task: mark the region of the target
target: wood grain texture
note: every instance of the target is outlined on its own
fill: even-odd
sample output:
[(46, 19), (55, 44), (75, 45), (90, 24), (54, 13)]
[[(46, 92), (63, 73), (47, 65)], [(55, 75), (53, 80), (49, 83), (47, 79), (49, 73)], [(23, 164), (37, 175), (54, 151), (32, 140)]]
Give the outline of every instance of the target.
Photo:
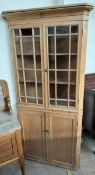
[[(2, 163), (9, 160), (14, 158), (18, 156), (16, 144), (16, 140), (15, 139), (14, 134), (12, 134), (8, 136), (4, 136), (1, 142), (0, 143), (0, 163)], [(1, 141), (1, 137), (0, 139)]]
[[(25, 157), (43, 161), (49, 162), (53, 164), (61, 165), (66, 167), (77, 168), (79, 167), (80, 151), (81, 127), (82, 117), (83, 103), (84, 81), (84, 75), (86, 54), (87, 32), (87, 24), (89, 12), (93, 9), (93, 6), (86, 4), (82, 4), (78, 5), (73, 5), (54, 7), (45, 8), (14, 11), (4, 12), (2, 14), (5, 19), (8, 20), (11, 37), (11, 43), (14, 43), (14, 36), (14, 29), (19, 29), (20, 33), (20, 47), (18, 44), (18, 53), (21, 47), (22, 66), (24, 78), (24, 86), (21, 88), (24, 95), (24, 88), (25, 90), (25, 94), (24, 99), (25, 101), (21, 103), (20, 95), (19, 91), (20, 87), (18, 71), (16, 71), (18, 65), (16, 60), (17, 56), (15, 44), (12, 44), (14, 67), (16, 78), (16, 83), (17, 99), (18, 103), (17, 107), (19, 112), (19, 117), (21, 124), (23, 128), (22, 134), (23, 134), (24, 147)], [(72, 26), (78, 25), (78, 32), (73, 34), (76, 35), (77, 33), (78, 39), (76, 44), (73, 40), (73, 47), (74, 49), (77, 43), (77, 56), (76, 80), (76, 84), (75, 107), (71, 106), (50, 106), (49, 98), (50, 96), (49, 82), (48, 65), (48, 39), (48, 35), (47, 31), (48, 27), (65, 26), (70, 26), (70, 31)], [(33, 30), (36, 27), (40, 27), (40, 35), (41, 61), (42, 73), (43, 89), (42, 87), (43, 95), (43, 105), (34, 104), (27, 103), (27, 97), (25, 77), (24, 62), (23, 58), (24, 54), (22, 46), (22, 38), (27, 36), (21, 36), (21, 30), (25, 28)], [(70, 89), (70, 71), (72, 71), (70, 67), (71, 48), (72, 32), (69, 31), (69, 70), (64, 70), (68, 72), (69, 76), (68, 80), (69, 84), (68, 88)], [(25, 47), (27, 54), (30, 54), (32, 50), (27, 44)], [(71, 97), (75, 93), (73, 89), (72, 92), (68, 92), (68, 105), (70, 100), (70, 94), (71, 93)], [(32, 93), (37, 95), (37, 86)], [(56, 58), (56, 41), (55, 42), (55, 60)], [(55, 92), (55, 96), (57, 96), (57, 87), (56, 85)], [(34, 37), (33, 40), (33, 52), (35, 52), (34, 45)], [(33, 78), (29, 72), (29, 74), (30, 80)], [(30, 90), (28, 88), (28, 94), (31, 96)], [(37, 78), (34, 83), (37, 84)], [(57, 69), (55, 73), (57, 76)], [(57, 101), (57, 97), (56, 97), (55, 101)], [(36, 65), (34, 70), (36, 70)], [(57, 79), (55, 83), (57, 84)], [(56, 37), (54, 37), (55, 41)], [(22, 79), (21, 75), (20, 79)], [(34, 59), (35, 55), (34, 53)]]
[(1, 112), (3, 110), (11, 112), (12, 108), (11, 110), (11, 104), (10, 99), (8, 86), (7, 81), (3, 80), (0, 80), (0, 85), (2, 88), (3, 95), (4, 99), (4, 108), (0, 110)]
[(43, 122), (44, 118), (43, 112), (37, 113), (39, 112), (33, 112), (29, 113), (27, 110), (27, 112), (23, 112), (21, 113), (21, 117), (23, 129), (24, 144), (25, 150), (25, 155), (31, 155), (35, 158), (42, 159), (44, 158), (44, 145), (43, 138), (44, 126)]
[(22, 145), (21, 141), (20, 130), (17, 131), (12, 133), (8, 133), (4, 135), (0, 136), (0, 167), (1, 167), (12, 164), (17, 163), (15, 164), (20, 164), (21, 169), (22, 173), (22, 175), (24, 175), (24, 161), (23, 152)]
[(71, 14), (77, 12), (85, 11), (85, 13), (88, 12), (93, 9), (93, 6), (85, 3), (84, 4), (70, 5), (59, 6), (58, 8), (58, 6), (50, 7), (35, 9), (22, 10), (16, 11), (7, 11), (2, 13), (2, 16), (8, 20), (10, 21), (11, 20), (16, 20), (20, 17), (21, 19), (25, 18), (24, 19), (28, 17), (28, 18), (32, 18), (32, 17), (36, 18), (47, 17), (45, 16), (55, 15), (59, 15), (59, 14), (63, 15), (64, 13), (67, 14)]
[(46, 127), (48, 131), (46, 134), (47, 139), (46, 143), (47, 147), (47, 160), (57, 163), (61, 163), (63, 162), (68, 164), (72, 164), (72, 153), (73, 139), (73, 120), (68, 117), (66, 120), (63, 115), (53, 114), (51, 113), (47, 115), (46, 122)]

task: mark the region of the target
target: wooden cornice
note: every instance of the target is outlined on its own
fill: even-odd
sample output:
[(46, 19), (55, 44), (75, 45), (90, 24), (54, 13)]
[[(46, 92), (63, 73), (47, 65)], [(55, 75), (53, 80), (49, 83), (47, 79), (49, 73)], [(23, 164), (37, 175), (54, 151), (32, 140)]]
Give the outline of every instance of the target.
[(55, 6), (49, 7), (39, 8), (27, 9), (21, 10), (7, 11), (3, 11), (2, 14), (3, 18), (4, 18), (9, 21), (14, 20), (23, 19), (34, 17), (34, 18), (36, 17), (40, 18), (38, 17), (43, 17), (45, 16), (55, 14), (53, 13), (59, 14), (68, 13), (70, 14), (78, 12), (85, 11), (89, 13), (94, 7), (94, 6), (90, 4), (85, 3), (83, 4), (69, 5), (59, 6)]

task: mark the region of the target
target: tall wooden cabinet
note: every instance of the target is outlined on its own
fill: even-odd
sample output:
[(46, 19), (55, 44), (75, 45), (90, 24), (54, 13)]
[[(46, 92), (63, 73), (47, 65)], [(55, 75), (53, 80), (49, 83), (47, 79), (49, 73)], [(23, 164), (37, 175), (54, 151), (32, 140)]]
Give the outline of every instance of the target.
[(93, 6), (86, 4), (81, 4), (75, 5), (53, 7), (36, 9), (32, 9), (15, 11), (3, 12), (3, 17), (8, 20), (13, 59), (14, 64), (14, 68), (16, 83), (17, 105), (20, 120), (23, 127), (23, 136), (25, 157), (48, 162), (55, 164), (73, 168), (79, 168), (80, 143), (81, 133), (81, 127), (83, 104), (84, 78), (84, 74), (86, 51), (86, 46), (87, 24), (89, 12), (93, 9)]

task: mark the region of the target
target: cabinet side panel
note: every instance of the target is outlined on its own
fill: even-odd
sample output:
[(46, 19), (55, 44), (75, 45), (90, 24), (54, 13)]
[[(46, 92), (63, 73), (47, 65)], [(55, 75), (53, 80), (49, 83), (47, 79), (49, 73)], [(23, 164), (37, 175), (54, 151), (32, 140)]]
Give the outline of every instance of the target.
[(3, 162), (9, 161), (17, 157), (18, 157), (17, 147), (16, 143), (15, 134), (8, 134), (10, 135), (2, 136), (0, 139), (0, 163), (5, 163)]

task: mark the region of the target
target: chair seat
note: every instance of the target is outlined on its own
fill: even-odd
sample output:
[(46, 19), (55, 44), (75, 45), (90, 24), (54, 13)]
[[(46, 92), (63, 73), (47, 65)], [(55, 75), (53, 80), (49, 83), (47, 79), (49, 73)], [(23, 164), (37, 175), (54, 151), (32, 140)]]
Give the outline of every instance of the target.
[(12, 132), (16, 130), (21, 129), (21, 127), (17, 119), (17, 114), (15, 113), (11, 114), (8, 112), (0, 112), (0, 135), (5, 134), (9, 132)]

